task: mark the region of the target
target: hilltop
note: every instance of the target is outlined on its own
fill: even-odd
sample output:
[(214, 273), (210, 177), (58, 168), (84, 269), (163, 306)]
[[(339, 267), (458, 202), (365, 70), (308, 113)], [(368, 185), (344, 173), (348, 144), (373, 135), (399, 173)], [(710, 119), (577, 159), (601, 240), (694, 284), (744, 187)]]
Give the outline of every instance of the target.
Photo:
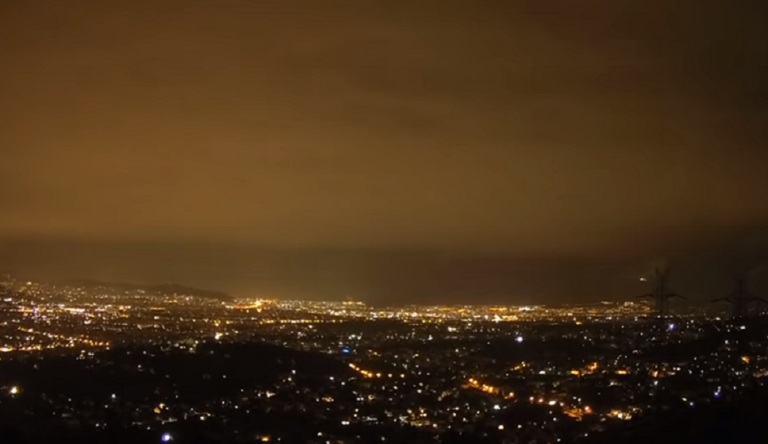
[(189, 296), (207, 299), (214, 299), (224, 302), (228, 302), (234, 300), (233, 296), (223, 292), (201, 289), (172, 283), (155, 285), (144, 285), (124, 283), (109, 282), (87, 279), (73, 279), (59, 282), (55, 285), (83, 288), (90, 290), (110, 290), (115, 292), (126, 291), (141, 291), (147, 294), (173, 296), (173, 295), (184, 296)]

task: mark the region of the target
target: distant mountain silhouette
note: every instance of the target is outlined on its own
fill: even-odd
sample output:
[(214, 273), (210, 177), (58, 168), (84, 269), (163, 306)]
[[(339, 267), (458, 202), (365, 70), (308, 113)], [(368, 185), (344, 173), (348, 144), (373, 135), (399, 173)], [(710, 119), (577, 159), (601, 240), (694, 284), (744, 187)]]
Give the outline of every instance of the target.
[(144, 285), (110, 282), (87, 279), (76, 279), (58, 282), (57, 284), (67, 286), (94, 289), (101, 288), (116, 291), (143, 291), (148, 294), (172, 296), (174, 295), (195, 297), (207, 299), (213, 299), (228, 302), (234, 300), (232, 296), (223, 292), (202, 289), (176, 284)]

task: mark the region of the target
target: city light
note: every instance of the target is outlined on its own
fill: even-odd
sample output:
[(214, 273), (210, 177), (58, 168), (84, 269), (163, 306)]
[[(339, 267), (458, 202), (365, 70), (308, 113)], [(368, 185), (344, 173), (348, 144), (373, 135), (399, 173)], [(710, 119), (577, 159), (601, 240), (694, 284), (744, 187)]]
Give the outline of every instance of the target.
[(682, 444), (719, 438), (727, 444), (768, 440), (762, 417), (768, 394), (768, 201), (764, 195), (768, 178), (768, 0), (734, 1), (311, 1), (127, 1), (5, 0), (0, 8), (0, 102), (3, 106), (0, 138), (0, 444), (101, 443), (512, 444)]
[[(738, 332), (741, 325), (729, 326), (704, 314), (669, 317), (664, 324), (669, 332), (660, 336), (657, 323), (646, 321), (652, 310), (647, 304), (628, 302), (556, 307), (446, 306), (371, 307), (361, 303), (325, 301), (297, 301), (261, 300), (257, 311), (234, 308), (253, 305), (247, 300), (225, 305), (209, 301), (139, 294), (131, 303), (116, 303), (122, 295), (83, 296), (66, 288), (47, 287), (36, 292), (34, 301), (11, 299), (6, 301), (3, 362), (56, 368), (57, 349), (72, 357), (84, 379), (103, 380), (114, 371), (135, 382), (152, 377), (146, 401), (137, 402), (117, 396), (118, 386), (105, 387), (107, 400), (77, 395), (58, 399), (59, 408), (76, 418), (88, 418), (105, 409), (116, 415), (141, 415), (140, 423), (150, 431), (196, 419), (201, 425), (218, 424), (256, 411), (285, 409), (306, 417), (328, 418), (351, 434), (388, 416), (394, 427), (415, 427), (436, 439), (457, 424), (478, 425), (505, 411), (529, 414), (539, 426), (493, 423), (494, 429), (514, 428), (517, 435), (540, 430), (554, 443), (569, 426), (582, 433), (595, 433), (594, 424), (635, 419), (655, 410), (657, 389), (669, 390), (668, 377), (687, 378), (692, 389), (680, 389), (684, 405), (728, 399), (749, 387), (743, 381), (768, 375), (768, 363), (760, 358), (760, 341), (735, 348), (732, 336), (719, 336), (710, 354), (672, 361), (646, 359), (647, 353), (662, 343), (671, 345), (703, 340), (718, 328)], [(259, 386), (249, 384), (250, 377), (239, 373), (251, 360), (236, 362), (252, 348), (268, 347), (269, 353), (289, 353), (278, 360), (259, 360), (274, 377)], [(177, 381), (190, 377), (234, 389), (208, 398), (175, 398)], [(272, 430), (260, 430), (252, 436), (259, 442), (284, 442), (286, 437)], [(591, 395), (610, 387), (617, 395), (598, 409)], [(548, 352), (565, 343), (568, 360), (553, 360)], [(4, 385), (9, 396), (22, 395), (20, 386)], [(173, 361), (198, 363), (181, 367), (175, 375)], [(303, 368), (324, 372), (322, 378), (313, 378)], [(512, 351), (501, 346), (510, 336), (515, 343)], [(159, 436), (164, 443), (172, 439), (169, 431)], [(29, 392), (23, 398), (35, 403), (36, 397)], [(90, 303), (95, 298), (102, 298), (109, 303)], [(381, 406), (368, 412), (362, 406)], [(41, 372), (28, 367), (32, 377)], [(311, 363), (298, 364), (300, 359), (311, 359)], [(400, 412), (393, 405), (408, 405)], [(502, 358), (513, 351), (512, 360)], [(321, 437), (334, 432), (324, 429)]]

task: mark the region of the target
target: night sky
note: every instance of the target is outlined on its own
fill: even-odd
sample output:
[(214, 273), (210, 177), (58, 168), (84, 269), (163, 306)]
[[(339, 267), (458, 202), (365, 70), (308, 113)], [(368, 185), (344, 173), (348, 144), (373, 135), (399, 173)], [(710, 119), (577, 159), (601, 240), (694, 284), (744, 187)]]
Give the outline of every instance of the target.
[(639, 279), (660, 263), (674, 266), (673, 287), (697, 301), (721, 295), (733, 270), (751, 267), (754, 286), (768, 287), (768, 2), (691, 0), (471, 1), (267, 1), (35, 1), (0, 2), (0, 270), (41, 278), (83, 277), (139, 282), (176, 282), (231, 291), (240, 296), (268, 295), (287, 298), (354, 297), (373, 302), (451, 302), (530, 303), (619, 299), (645, 291)]

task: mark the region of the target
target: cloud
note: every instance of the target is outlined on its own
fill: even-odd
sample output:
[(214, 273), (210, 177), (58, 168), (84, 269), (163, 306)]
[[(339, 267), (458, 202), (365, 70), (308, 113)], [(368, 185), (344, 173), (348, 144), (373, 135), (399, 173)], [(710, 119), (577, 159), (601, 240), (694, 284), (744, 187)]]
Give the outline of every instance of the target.
[(82, 2), (4, 5), (0, 18), (1, 57), (10, 68), (0, 72), (2, 170), (0, 174), (0, 239), (70, 238), (91, 242), (149, 242), (237, 244), (305, 249), (450, 251), (467, 255), (544, 258), (654, 257), (671, 253), (741, 247), (767, 224), (764, 130), (766, 116), (765, 27), (759, 22), (761, 2), (629, 2), (389, 2), (385, 5), (363, 2), (134, 2), (121, 4)]

